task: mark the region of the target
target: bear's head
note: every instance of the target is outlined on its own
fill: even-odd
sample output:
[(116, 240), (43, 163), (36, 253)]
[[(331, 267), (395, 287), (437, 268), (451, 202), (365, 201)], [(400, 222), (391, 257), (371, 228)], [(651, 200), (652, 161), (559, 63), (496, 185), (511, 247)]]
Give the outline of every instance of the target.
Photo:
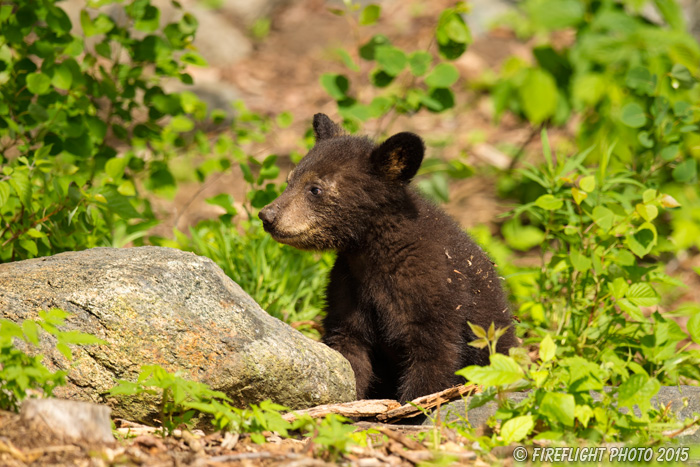
[(289, 175), (285, 191), (273, 202), (260, 211), (259, 215), (265, 229), (278, 241), (301, 249), (320, 250), (343, 250), (357, 245), (361, 242), (370, 226), (397, 212), (410, 213), (413, 209), (409, 202), (407, 186), (418, 170), (424, 156), (424, 144), (416, 134), (405, 132), (396, 134), (379, 145), (364, 137), (346, 135), (340, 127), (323, 114), (315, 114), (313, 122), (316, 144)]

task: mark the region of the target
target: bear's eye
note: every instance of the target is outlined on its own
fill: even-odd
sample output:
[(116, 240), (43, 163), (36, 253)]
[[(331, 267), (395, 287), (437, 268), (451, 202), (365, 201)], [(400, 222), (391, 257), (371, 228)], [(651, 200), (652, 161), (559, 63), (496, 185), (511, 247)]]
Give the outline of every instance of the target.
[(310, 193), (314, 196), (320, 196), (322, 193), (322, 189), (316, 186), (312, 186), (309, 190)]

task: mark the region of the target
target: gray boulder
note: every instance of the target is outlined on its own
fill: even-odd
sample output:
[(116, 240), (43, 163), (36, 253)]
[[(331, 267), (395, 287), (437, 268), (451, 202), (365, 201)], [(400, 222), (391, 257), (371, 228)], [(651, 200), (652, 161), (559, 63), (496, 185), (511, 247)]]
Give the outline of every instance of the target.
[(354, 375), (348, 362), (338, 353), (323, 344), (313, 341), (267, 313), (217, 266), (209, 259), (173, 249), (157, 247), (123, 249), (99, 248), (0, 265), (0, 316), (16, 322), (37, 317), (38, 311), (60, 308), (72, 314), (65, 327), (92, 334), (110, 343), (74, 348), (74, 361), (68, 362), (55, 348), (55, 338), (43, 336), (40, 352), (45, 355), (44, 364), (50, 368), (68, 370), (68, 386), (55, 390), (56, 397), (110, 404), (116, 416), (133, 420), (149, 420), (156, 409), (149, 402), (108, 397), (106, 393), (120, 379), (134, 381), (142, 365), (157, 364), (172, 372), (177, 371), (184, 377), (209, 384), (213, 389), (225, 392), (239, 407), (269, 399), (295, 409), (354, 400)]

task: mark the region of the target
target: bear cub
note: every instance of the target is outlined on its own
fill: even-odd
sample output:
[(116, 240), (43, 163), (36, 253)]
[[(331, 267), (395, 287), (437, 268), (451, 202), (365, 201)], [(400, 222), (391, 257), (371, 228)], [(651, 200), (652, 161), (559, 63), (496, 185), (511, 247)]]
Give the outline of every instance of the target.
[(468, 344), (476, 339), (467, 322), (487, 328), (494, 322), (496, 328), (509, 328), (497, 343), (497, 351), (504, 353), (517, 344), (507, 301), (494, 267), (485, 253), (448, 215), (419, 195), (409, 184), (421, 165), (424, 154), (424, 144), (417, 135), (406, 132), (396, 134), (378, 146), (368, 138), (347, 135), (324, 114), (316, 114), (313, 121), (316, 144), (289, 175), (287, 190), (258, 214), (265, 229), (278, 242), (309, 250), (336, 250), (337, 256), (327, 288), (327, 315), (324, 321), (324, 342), (345, 356), (355, 371), (357, 398), (390, 398), (404, 402), (465, 382), (454, 372), (468, 365), (485, 365), (489, 363), (488, 349), (478, 349)]

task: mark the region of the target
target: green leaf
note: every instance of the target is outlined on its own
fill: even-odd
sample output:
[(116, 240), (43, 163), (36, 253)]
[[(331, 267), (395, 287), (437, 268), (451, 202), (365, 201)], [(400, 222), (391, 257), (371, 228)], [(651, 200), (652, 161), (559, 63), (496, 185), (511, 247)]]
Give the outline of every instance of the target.
[(643, 415), (651, 406), (651, 398), (657, 394), (661, 386), (659, 381), (644, 374), (634, 374), (618, 388), (618, 406), (633, 409), (633, 405), (638, 405)]
[(552, 117), (556, 112), (558, 100), (558, 92), (554, 78), (548, 73), (538, 68), (529, 71), (518, 91), (522, 106), (523, 112), (530, 122), (537, 125)]
[(345, 99), (347, 96), (347, 92), (349, 88), (349, 80), (344, 75), (329, 73), (323, 73), (320, 78), (320, 83), (329, 95), (334, 99), (338, 101)]
[(671, 0), (654, 0), (654, 3), (664, 19), (670, 27), (677, 31), (686, 31), (686, 27), (683, 10), (677, 1)]
[(124, 173), (125, 168), (128, 163), (128, 159), (124, 157), (113, 157), (106, 162), (105, 167), (105, 172), (111, 177), (116, 180), (121, 179)]
[(592, 265), (591, 259), (583, 254), (577, 249), (572, 247), (570, 251), (570, 255), (569, 258), (572, 265), (576, 271), (582, 272), (586, 272), (591, 269)]
[(54, 86), (59, 89), (66, 90), (70, 89), (73, 81), (73, 76), (69, 66), (63, 63), (54, 70), (54, 74), (51, 81)]
[(539, 356), (542, 362), (548, 362), (552, 360), (555, 356), (557, 347), (549, 334), (547, 334), (542, 340), (540, 344), (539, 352)]
[(696, 81), (688, 69), (683, 65), (679, 64), (675, 64), (672, 68), (670, 75), (678, 84), (680, 88), (686, 89), (690, 89), (695, 85)]
[(679, 144), (674, 144), (668, 146), (661, 150), (660, 157), (665, 161), (670, 161), (674, 160), (677, 156), (679, 152)]
[(423, 76), (427, 72), (432, 61), (432, 56), (427, 52), (421, 51), (417, 51), (412, 53), (408, 57), (408, 61), (411, 72), (414, 76)]
[(580, 421), (584, 428), (588, 426), (588, 423), (594, 413), (590, 406), (586, 405), (576, 405), (574, 413), (576, 418)]
[(366, 60), (371, 61), (375, 60), (375, 56), (377, 47), (390, 44), (389, 40), (386, 36), (378, 34), (373, 36), (370, 40), (359, 48), (359, 53), (362, 58)]
[(181, 57), (181, 62), (185, 63), (200, 67), (208, 67), (207, 61), (199, 54), (195, 52), (190, 51), (185, 53)]
[(381, 13), (381, 7), (377, 5), (371, 4), (365, 7), (360, 14), (359, 21), (361, 25), (370, 25), (376, 23)]
[(402, 50), (390, 45), (381, 45), (376, 47), (375, 52), (375, 59), (385, 72), (392, 76), (397, 76), (406, 66), (408, 60), (406, 55)]
[(40, 72), (36, 72), (30, 74), (26, 77), (27, 89), (34, 94), (40, 95), (49, 92), (51, 84), (51, 78), (48, 76)]
[(277, 115), (276, 120), (277, 125), (281, 128), (285, 128), (289, 127), (292, 123), (293, 121), (293, 117), (291, 113), (286, 111)]
[(674, 180), (681, 183), (685, 183), (693, 181), (697, 176), (697, 165), (695, 159), (689, 158), (679, 164), (673, 169), (672, 174)]
[(696, 312), (687, 322), (687, 330), (691, 338), (695, 343), (700, 344), (700, 312)]
[(10, 194), (10, 186), (7, 182), (0, 180), (0, 208), (4, 207), (5, 203), (9, 200)]
[(26, 320), (22, 321), (22, 331), (26, 337), (27, 341), (38, 347), (40, 343), (39, 340), (39, 328), (36, 322), (32, 320)]
[(507, 244), (511, 247), (522, 251), (526, 251), (540, 244), (544, 241), (545, 235), (540, 229), (532, 225), (522, 226), (515, 220), (510, 220), (503, 225), (502, 232)]
[(612, 228), (615, 216), (613, 212), (609, 209), (605, 207), (601, 206), (596, 206), (592, 213), (592, 217), (594, 221), (604, 232), (608, 232)]
[(625, 297), (628, 299), (634, 304), (638, 306), (649, 307), (659, 304), (660, 298), (650, 284), (646, 283), (634, 283), (629, 288)]
[(532, 415), (525, 415), (523, 416), (519, 416), (508, 420), (502, 425), (500, 434), (506, 444), (508, 444), (521, 441), (523, 439), (531, 432), (534, 427), (534, 419)]
[(20, 201), (26, 209), (31, 209), (32, 190), (32, 186), (30, 183), (29, 176), (27, 170), (14, 170), (9, 181), (10, 185), (14, 190)]
[(595, 176), (589, 175), (591, 176), (586, 176), (580, 179), (579, 184), (580, 188), (586, 192), (589, 193), (595, 190), (596, 185), (596, 181)]
[(341, 48), (335, 49), (336, 54), (340, 57), (347, 68), (353, 71), (360, 71), (360, 67), (358, 66), (350, 55), (346, 50)]
[(621, 115), (621, 119), (624, 124), (630, 127), (635, 128), (639, 128), (645, 125), (647, 121), (647, 118), (643, 108), (637, 102), (632, 102), (627, 104), (622, 108)]
[(459, 72), (454, 65), (447, 63), (440, 63), (426, 76), (425, 83), (432, 88), (448, 88), (454, 84), (459, 78)]
[(585, 9), (585, 5), (577, 0), (536, 0), (525, 3), (526, 9), (529, 15), (538, 26), (552, 30), (558, 30), (570, 27), (575, 27), (584, 19)]
[(625, 278), (621, 277), (617, 277), (609, 286), (612, 296), (617, 299), (622, 299), (626, 294), (629, 289), (629, 286)]
[(535, 205), (543, 209), (548, 210), (557, 210), (563, 206), (563, 202), (560, 198), (556, 198), (554, 195), (546, 194), (541, 196), (535, 201)]
[(642, 203), (636, 205), (636, 211), (644, 220), (649, 222), (656, 218), (658, 214), (658, 208), (651, 204), (640, 204)]
[(169, 122), (169, 127), (173, 129), (173, 131), (180, 133), (192, 131), (194, 128), (194, 122), (189, 118), (184, 115), (178, 115), (173, 117), (170, 123)]
[(544, 396), (540, 405), (540, 414), (546, 417), (553, 419), (566, 426), (570, 427), (574, 425), (575, 404), (574, 396), (571, 394), (567, 394), (555, 392), (547, 392)]
[(457, 373), (472, 382), (486, 387), (491, 386), (498, 386), (512, 384), (522, 379), (524, 375), (522, 368), (510, 357), (500, 354), (495, 354), (490, 357), (490, 366), (470, 366), (458, 371)]
[(638, 91), (639, 93), (647, 95), (653, 95), (656, 85), (656, 77), (651, 74), (647, 68), (639, 66), (630, 69), (627, 74), (626, 81), (627, 86)]

